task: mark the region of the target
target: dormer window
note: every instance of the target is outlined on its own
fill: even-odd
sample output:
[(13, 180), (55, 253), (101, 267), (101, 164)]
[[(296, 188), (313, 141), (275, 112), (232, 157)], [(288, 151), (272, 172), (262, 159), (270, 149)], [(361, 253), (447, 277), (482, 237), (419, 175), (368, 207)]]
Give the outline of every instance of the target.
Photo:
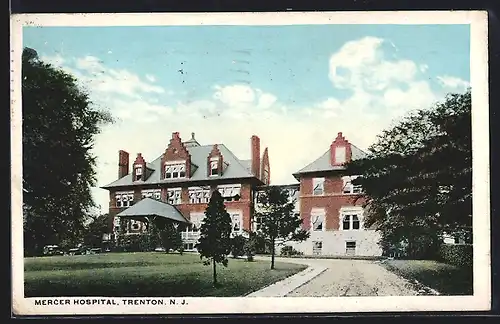
[(267, 165), (264, 167), (263, 176), (263, 182), (266, 184), (270, 183), (269, 182), (269, 169)]
[(346, 147), (344, 146), (340, 146), (335, 148), (335, 162), (338, 164), (345, 163), (346, 161)]
[(217, 176), (219, 174), (218, 163), (218, 159), (212, 159), (210, 162), (210, 176)]
[(143, 180), (143, 167), (141, 165), (137, 165), (136, 167), (135, 165), (135, 181)]
[(181, 161), (183, 162), (167, 162), (165, 165), (165, 179), (172, 179), (185, 178), (186, 176), (186, 166), (185, 161)]

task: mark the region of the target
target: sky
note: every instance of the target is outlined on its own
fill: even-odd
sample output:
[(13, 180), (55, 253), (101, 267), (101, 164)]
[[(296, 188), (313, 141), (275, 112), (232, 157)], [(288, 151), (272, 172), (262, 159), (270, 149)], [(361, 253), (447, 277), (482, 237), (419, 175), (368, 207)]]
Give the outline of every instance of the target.
[(470, 25), (329, 25), (249, 26), (163, 26), (105, 27), (23, 27), (23, 45), (35, 49), (43, 60), (74, 75), (98, 107), (109, 110), (116, 119), (114, 124), (105, 126), (97, 137), (93, 152), (97, 157), (97, 184), (93, 191), (95, 202), (107, 213), (108, 191), (98, 188), (117, 179), (118, 150), (122, 149), (130, 153), (131, 163), (140, 152), (148, 162), (160, 156), (167, 146), (173, 132), (179, 132), (182, 140), (189, 140), (192, 131), (200, 144), (223, 143), (241, 159), (250, 159), (250, 137), (255, 134), (261, 138), (261, 150), (268, 146), (272, 184), (297, 183), (292, 174), (322, 155), (340, 131), (353, 144), (365, 150), (375, 141), (378, 134), (411, 110), (430, 107), (451, 92), (463, 92), (470, 84)]

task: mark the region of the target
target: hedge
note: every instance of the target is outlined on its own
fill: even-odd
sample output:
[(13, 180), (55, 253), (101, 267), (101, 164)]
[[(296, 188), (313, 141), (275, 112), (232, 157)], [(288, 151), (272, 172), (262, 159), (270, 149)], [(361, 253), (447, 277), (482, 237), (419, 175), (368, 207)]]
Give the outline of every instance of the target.
[(468, 266), (466, 267), (472, 266), (473, 258), (473, 248), (472, 244), (442, 244), (439, 250), (439, 255), (442, 261), (453, 265), (460, 266)]

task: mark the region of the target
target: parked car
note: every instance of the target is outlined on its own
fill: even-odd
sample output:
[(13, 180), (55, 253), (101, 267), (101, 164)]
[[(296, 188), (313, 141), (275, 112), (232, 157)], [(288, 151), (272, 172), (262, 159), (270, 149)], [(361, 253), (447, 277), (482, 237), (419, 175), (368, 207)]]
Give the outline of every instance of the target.
[(57, 245), (46, 245), (43, 250), (43, 255), (48, 256), (59, 255), (63, 255), (64, 253), (62, 249)]

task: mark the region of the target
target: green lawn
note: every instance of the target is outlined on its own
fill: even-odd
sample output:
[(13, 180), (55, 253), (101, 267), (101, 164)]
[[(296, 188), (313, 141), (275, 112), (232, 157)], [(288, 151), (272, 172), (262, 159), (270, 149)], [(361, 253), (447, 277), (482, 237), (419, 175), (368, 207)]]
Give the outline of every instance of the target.
[(409, 280), (415, 279), (427, 286), (436, 290), (442, 295), (473, 295), (473, 283), (472, 268), (460, 267), (455, 266), (430, 260), (387, 260), (381, 264), (389, 270)]
[(270, 261), (259, 261), (249, 262), (239, 259), (229, 259), (229, 263), (227, 268), (217, 264), (217, 271), (219, 287), (212, 287), (212, 266), (204, 266), (200, 260), (199, 255), (186, 253), (182, 256), (177, 254), (153, 253), (115, 253), (90, 255), (25, 258), (25, 297), (82, 296), (130, 297), (198, 297), (207, 296), (226, 297), (241, 296), (260, 289), (272, 283), (293, 275), (306, 268), (306, 266), (289, 263), (276, 263), (276, 270), (270, 270)]

